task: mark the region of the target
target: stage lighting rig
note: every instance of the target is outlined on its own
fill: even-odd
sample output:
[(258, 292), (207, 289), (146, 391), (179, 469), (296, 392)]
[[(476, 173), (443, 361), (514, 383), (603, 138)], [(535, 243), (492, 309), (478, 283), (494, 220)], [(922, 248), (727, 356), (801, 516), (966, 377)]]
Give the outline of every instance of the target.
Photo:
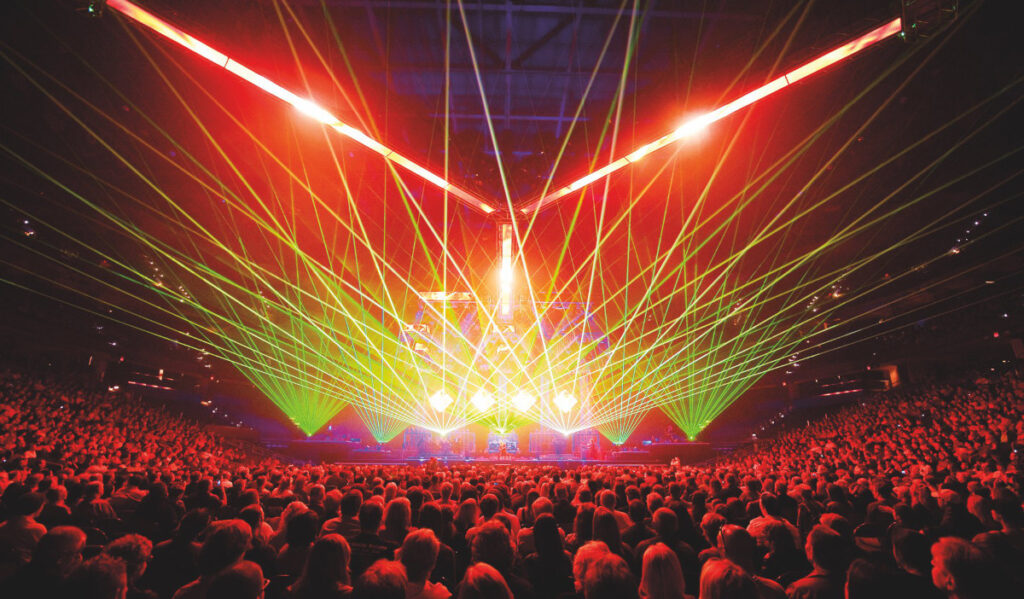
[(519, 391), (511, 400), (512, 405), (519, 411), (524, 413), (529, 411), (533, 406), (536, 401), (536, 397), (528, 392), (524, 391)]
[[(856, 38), (801, 65), (736, 99), (715, 109), (689, 118), (673, 131), (606, 165), (584, 176), (533, 201), (519, 211), (524, 214), (533, 213), (641, 159), (658, 150), (700, 134), (712, 124), (773, 94), (844, 60), (885, 39), (900, 34), (902, 19), (897, 17)], [(942, 0), (926, 0), (932, 2), (937, 2)]]
[(555, 405), (563, 414), (568, 413), (577, 402), (576, 398), (571, 394), (567, 392), (560, 392), (552, 400)]
[(493, 395), (486, 391), (481, 390), (473, 395), (470, 401), (475, 408), (481, 413), (486, 412), (494, 406), (495, 402)]
[(452, 397), (444, 391), (439, 391), (430, 396), (428, 400), (431, 406), (438, 412), (444, 412), (453, 402)]
[(900, 0), (900, 11), (901, 27), (900, 38), (908, 43), (931, 34), (942, 24), (954, 20), (958, 14), (959, 0)]
[(380, 155), (389, 163), (407, 170), (468, 206), (485, 214), (492, 214), (496, 209), (487, 202), (375, 139), (366, 133), (341, 121), (338, 117), (312, 100), (301, 97), (174, 25), (128, 0), (97, 0), (96, 4), (108, 7), (140, 25), (145, 27), (242, 79), (269, 94), (289, 104), (301, 113), (332, 129), (347, 138)]
[(512, 265), (513, 259), (513, 228), (511, 222), (501, 222), (498, 227), (499, 233), (499, 312), (500, 320), (507, 322), (511, 320), (513, 308), (513, 269)]

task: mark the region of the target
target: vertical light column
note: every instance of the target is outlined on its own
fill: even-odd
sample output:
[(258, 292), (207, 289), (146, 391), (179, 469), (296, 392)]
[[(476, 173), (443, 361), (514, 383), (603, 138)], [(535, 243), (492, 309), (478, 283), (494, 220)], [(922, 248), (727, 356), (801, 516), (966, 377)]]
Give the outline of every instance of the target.
[(512, 288), (513, 282), (512, 259), (512, 241), (513, 233), (511, 223), (501, 223), (500, 228), (500, 245), (501, 257), (499, 277), (499, 312), (501, 320), (506, 321), (511, 318), (512, 310)]

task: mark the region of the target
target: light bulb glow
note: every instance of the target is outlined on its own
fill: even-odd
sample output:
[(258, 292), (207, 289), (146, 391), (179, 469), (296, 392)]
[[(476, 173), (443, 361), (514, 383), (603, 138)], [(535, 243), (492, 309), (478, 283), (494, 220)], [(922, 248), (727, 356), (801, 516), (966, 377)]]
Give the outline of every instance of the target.
[(572, 394), (563, 391), (558, 393), (552, 400), (555, 405), (563, 414), (569, 412), (574, 407), (577, 402), (576, 398)]
[(534, 404), (536, 400), (535, 396), (525, 391), (520, 391), (510, 400), (514, 408), (521, 412), (526, 412), (530, 410)]
[(222, 68), (290, 105), (303, 114), (333, 129), (384, 157), (391, 162), (413, 173), (474, 208), (489, 214), (496, 209), (483, 200), (466, 191), (452, 185), (444, 178), (373, 139), (366, 134), (342, 122), (333, 114), (313, 101), (299, 96), (208, 45), (179, 28), (128, 0), (107, 0), (107, 7)]
[(438, 412), (444, 412), (453, 402), (451, 396), (444, 391), (438, 391), (429, 397), (428, 400), (432, 408)]
[(566, 196), (674, 142), (701, 134), (710, 125), (783, 89), (796, 82), (852, 56), (876, 43), (898, 34), (901, 29), (901, 18), (896, 18), (883, 25), (851, 41), (811, 60), (781, 76), (716, 109), (686, 121), (672, 132), (652, 142), (646, 144), (631, 153), (580, 178), (568, 185), (537, 199), (519, 211), (525, 214), (533, 212)]
[(489, 392), (481, 390), (475, 393), (470, 400), (471, 404), (480, 412), (487, 412), (495, 403), (495, 399)]

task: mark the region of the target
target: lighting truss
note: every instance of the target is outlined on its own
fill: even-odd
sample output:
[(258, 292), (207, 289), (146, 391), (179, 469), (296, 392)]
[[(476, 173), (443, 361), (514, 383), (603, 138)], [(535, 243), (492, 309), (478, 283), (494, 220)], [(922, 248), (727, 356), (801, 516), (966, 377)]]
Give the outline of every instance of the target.
[[(450, 194), (460, 201), (486, 214), (495, 213), (495, 207), (371, 137), (364, 132), (343, 122), (331, 113), (311, 100), (300, 97), (173, 25), (127, 0), (108, 0), (107, 6), (289, 104), (302, 113), (382, 156), (391, 163), (402, 167)], [(877, 43), (900, 33), (902, 26), (901, 18), (894, 18), (883, 25), (853, 40), (819, 56), (721, 107), (689, 119), (673, 131), (594, 171), (555, 191), (538, 198), (519, 210), (524, 214), (533, 213), (673, 143), (693, 136), (714, 123), (787, 87), (846, 59)]]
[(901, 18), (897, 18), (847, 43), (817, 57), (729, 103), (711, 111), (689, 119), (672, 132), (576, 180), (571, 183), (532, 202), (520, 210), (523, 214), (530, 214), (559, 200), (664, 147), (699, 133), (714, 123), (832, 65), (844, 60), (876, 43), (901, 33)]
[(255, 86), (289, 104), (302, 113), (378, 154), (390, 163), (400, 166), (441, 189), (465, 204), (486, 214), (494, 212), (495, 208), (485, 201), (448, 181), (430, 170), (371, 137), (364, 132), (344, 122), (314, 101), (301, 97), (279, 85), (154, 14), (127, 0), (108, 0), (107, 7), (117, 11), (132, 20)]

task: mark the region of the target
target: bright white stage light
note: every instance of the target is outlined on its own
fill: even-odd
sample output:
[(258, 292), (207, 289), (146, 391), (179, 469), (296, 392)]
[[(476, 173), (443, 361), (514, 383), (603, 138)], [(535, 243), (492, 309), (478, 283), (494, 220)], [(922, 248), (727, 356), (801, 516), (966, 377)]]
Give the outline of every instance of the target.
[(691, 118), (686, 121), (673, 132), (672, 136), (676, 139), (694, 138), (703, 134), (714, 119), (711, 115), (706, 114)]
[(713, 123), (757, 102), (793, 84), (849, 57), (876, 43), (896, 35), (902, 30), (901, 18), (895, 18), (887, 23), (831, 51), (821, 55), (750, 92), (712, 111), (687, 120), (672, 132), (639, 148), (630, 154), (536, 200), (519, 211), (524, 214), (528, 214), (587, 186), (619, 169), (679, 140), (697, 138)]
[(571, 394), (563, 391), (558, 393), (553, 399), (553, 402), (558, 409), (563, 413), (568, 413), (577, 402), (576, 398)]
[(493, 406), (495, 402), (494, 397), (489, 392), (481, 390), (473, 395), (470, 401), (473, 406), (480, 412), (485, 412)]
[(443, 391), (438, 391), (429, 397), (428, 400), (431, 406), (438, 412), (444, 412), (446, 409), (453, 401), (450, 395)]
[(536, 397), (524, 391), (519, 391), (511, 400), (512, 405), (518, 410), (522, 412), (527, 412), (534, 404), (536, 400)]
[(471, 206), (489, 214), (496, 209), (467, 191), (454, 186), (444, 178), (373, 139), (366, 134), (342, 122), (333, 114), (312, 100), (301, 97), (216, 50), (179, 28), (138, 6), (129, 0), (105, 0), (106, 7), (118, 12), (188, 50), (226, 70), (291, 105), (300, 112), (352, 139), (381, 155), (387, 160), (408, 170)]

